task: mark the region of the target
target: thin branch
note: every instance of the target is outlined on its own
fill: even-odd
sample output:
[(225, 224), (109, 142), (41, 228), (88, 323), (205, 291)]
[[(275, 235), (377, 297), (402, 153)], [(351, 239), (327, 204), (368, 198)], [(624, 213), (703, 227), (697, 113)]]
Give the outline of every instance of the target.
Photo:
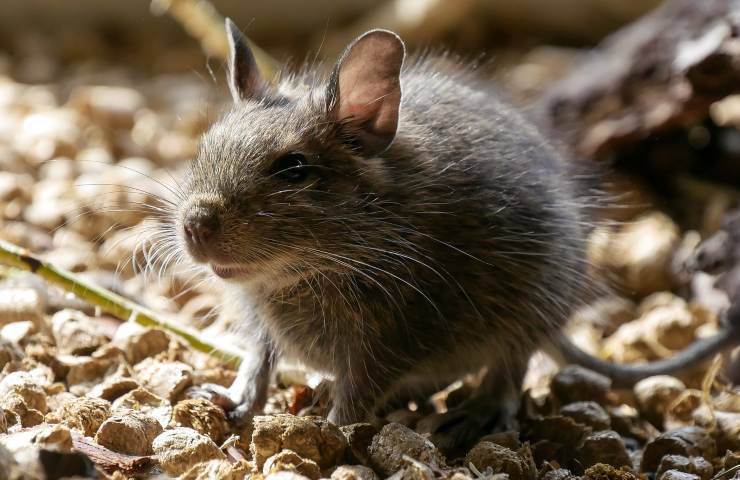
[(238, 353), (214, 346), (200, 339), (197, 333), (167, 320), (161, 318), (155, 313), (115, 293), (91, 284), (72, 273), (40, 259), (32, 255), (25, 249), (4, 241), (0, 240), (0, 264), (35, 273), (49, 282), (73, 294), (83, 300), (98, 307), (103, 311), (120, 319), (134, 322), (143, 326), (163, 328), (183, 338), (194, 350), (209, 354), (227, 364), (237, 366), (242, 359)]

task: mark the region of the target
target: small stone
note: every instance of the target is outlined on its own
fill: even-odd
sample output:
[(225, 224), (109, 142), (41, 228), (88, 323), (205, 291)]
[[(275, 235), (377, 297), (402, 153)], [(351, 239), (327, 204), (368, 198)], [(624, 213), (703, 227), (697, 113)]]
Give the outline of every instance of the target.
[(555, 415), (541, 418), (532, 419), (528, 424), (524, 434), (524, 438), (533, 441), (545, 440), (562, 445), (574, 453), (586, 438), (593, 433), (591, 427), (577, 422), (572, 418), (564, 416)]
[(577, 457), (582, 464), (586, 467), (592, 466), (598, 463), (607, 464), (615, 467), (630, 466), (631, 464), (630, 457), (620, 436), (616, 432), (609, 430), (605, 430), (591, 434), (585, 439)]
[(666, 455), (699, 456), (706, 458), (714, 458), (716, 455), (716, 445), (714, 439), (703, 429), (696, 427), (686, 427), (663, 433), (648, 443), (645, 448), (641, 464), (641, 471), (646, 472), (653, 472), (657, 471), (661, 459)]
[[(73, 386), (83, 384), (97, 384), (115, 368), (114, 363), (107, 359), (99, 359), (86, 356), (59, 355), (57, 359), (67, 368), (66, 381), (68, 385)], [(82, 393), (86, 392), (88, 388), (84, 388)]]
[(167, 350), (171, 341), (171, 337), (167, 333), (160, 329), (146, 329), (142, 331), (138, 326), (134, 328), (122, 327), (118, 329), (114, 338), (113, 343), (121, 348), (125, 353), (126, 358), (131, 365), (134, 365), (149, 357), (152, 357)]
[(659, 480), (700, 480), (700, 477), (697, 475), (676, 470), (666, 470), (659, 478)]
[(564, 368), (553, 378), (551, 385), (552, 391), (562, 404), (572, 403), (582, 401), (593, 401), (600, 404), (604, 404), (608, 393), (611, 387), (611, 380), (607, 377), (579, 366), (570, 365)]
[(624, 467), (618, 469), (610, 465), (602, 464), (597, 464), (590, 467), (584, 472), (583, 480), (637, 480), (637, 478), (634, 474)]
[(178, 426), (182, 426), (191, 428), (213, 439), (217, 444), (221, 444), (225, 440), (230, 428), (223, 409), (220, 407), (204, 399), (187, 399), (177, 403), (174, 407), (172, 413), (172, 424)]
[(434, 467), (444, 465), (444, 458), (432, 442), (423, 436), (400, 424), (389, 424), (384, 426), (374, 438), (368, 450), (370, 463), (373, 468), (387, 476), (391, 475), (405, 466), (404, 455)]
[(331, 480), (378, 480), (377, 474), (370, 468), (360, 465), (342, 465), (333, 471), (331, 475)]
[(116, 399), (113, 403), (113, 411), (117, 413), (120, 411), (124, 411), (129, 409), (139, 411), (148, 415), (156, 419), (165, 428), (168, 426), (171, 420), (173, 410), (168, 401), (140, 387), (129, 392)]
[(687, 457), (679, 455), (666, 455), (661, 460), (656, 474), (656, 478), (660, 478), (662, 474), (670, 470), (674, 470), (697, 475), (703, 480), (708, 480), (712, 477), (713, 471), (712, 465), (705, 459), (701, 457)]
[(73, 443), (70, 430), (67, 426), (56, 424), (38, 434), (34, 439), (34, 443), (45, 449), (53, 450), (64, 453), (70, 453), (73, 447)]
[(378, 429), (374, 425), (367, 423), (358, 423), (340, 427), (341, 430), (348, 442), (347, 456), (349, 461), (364, 464), (368, 464), (368, 449), (374, 436), (378, 433)]
[(217, 445), (209, 438), (191, 429), (183, 427), (178, 427), (173, 429), (165, 431), (155, 438), (152, 444), (152, 449), (157, 456), (161, 467), (167, 474), (175, 476), (183, 474), (195, 465), (201, 462), (213, 460), (222, 460), (226, 458)]
[(295, 417), (291, 415), (280, 414), (272, 416), (256, 416), (253, 421), (253, 431), (250, 449), (252, 456), (257, 468), (261, 469), (268, 458), (284, 449), (290, 449), (302, 457), (314, 461), (322, 468), (327, 468), (336, 464), (343, 455), (347, 445), (347, 441), (339, 428), (319, 417)]
[(7, 324), (0, 329), (0, 337), (1, 339), (14, 345), (24, 346), (29, 342), (33, 335), (39, 331), (37, 324), (31, 321), (22, 321), (20, 322), (15, 322)]
[(1, 398), (0, 405), (6, 414), (10, 413), (14, 414), (16, 418), (14, 424), (20, 423), (21, 427), (28, 428), (41, 424), (44, 420), (44, 414), (38, 410), (33, 408), (30, 408), (23, 397), (16, 393), (12, 393)]
[(81, 432), (86, 436), (94, 436), (100, 426), (106, 419), (110, 417), (111, 409), (110, 403), (104, 400), (94, 398), (82, 397), (69, 400), (56, 410), (46, 415), (46, 421), (50, 423), (58, 423)]
[(435, 476), (434, 471), (427, 465), (408, 457), (404, 457), (404, 460), (407, 465), (401, 470), (395, 474), (390, 478), (402, 480), (434, 480)]
[(14, 344), (0, 337), (0, 372), (5, 366), (5, 365), (11, 362), (18, 361), (23, 357), (23, 352)]
[(264, 480), (310, 480), (304, 476), (294, 472), (284, 471), (273, 473), (264, 478)]
[(0, 289), (0, 328), (11, 323), (23, 321), (30, 321), (40, 329), (43, 324), (43, 310), (44, 306), (41, 297), (34, 288), (15, 287), (13, 288), (4, 288)]
[(522, 445), (519, 438), (519, 432), (515, 431), (507, 431), (503, 432), (498, 432), (481, 437), (478, 441), (479, 443), (485, 441), (491, 442), (510, 449), (516, 451), (520, 449)]
[(47, 395), (39, 381), (32, 373), (23, 371), (17, 371), (6, 375), (0, 382), (0, 405), (4, 406), (6, 400), (14, 394), (22, 398), (27, 408), (38, 410), (42, 413), (46, 413), (47, 409), (46, 399)]
[(211, 460), (206, 462), (202, 462), (195, 465), (182, 475), (178, 480), (243, 480), (248, 478), (253, 469), (253, 465), (245, 460), (241, 460), (233, 464), (227, 460)]
[(488, 469), (494, 474), (502, 473), (507, 474), (511, 480), (533, 480), (536, 476), (536, 468), (533, 470), (533, 463), (516, 452), (500, 445), (487, 441), (480, 442), (470, 450), (465, 458), (465, 466), (472, 465), (482, 472)]
[(664, 415), (669, 405), (682, 393), (686, 390), (686, 386), (678, 379), (674, 377), (666, 375), (660, 375), (643, 379), (634, 386), (633, 390), (639, 406), (640, 411), (644, 417), (657, 426), (662, 426)]
[(134, 367), (135, 376), (142, 386), (159, 396), (167, 399), (171, 402), (192, 383), (192, 367), (181, 362), (160, 362), (151, 358), (147, 358)]
[(131, 378), (113, 375), (105, 378), (102, 383), (100, 383), (92, 388), (87, 394), (87, 396), (104, 399), (112, 402), (126, 393), (139, 387), (139, 384)]
[(154, 394), (148, 390), (140, 387), (133, 390), (116, 399), (113, 403), (113, 407), (115, 410), (122, 409), (129, 409), (143, 411), (147, 408), (154, 408), (168, 405), (168, 402), (164, 399)]
[(150, 455), (152, 451), (152, 442), (163, 430), (161, 425), (155, 419), (140, 412), (130, 410), (125, 412), (119, 411), (102, 423), (95, 436), (95, 441), (99, 444), (108, 448), (113, 451), (131, 455)]
[(318, 480), (321, 476), (321, 472), (319, 467), (314, 461), (302, 458), (296, 453), (290, 450), (286, 449), (268, 458), (263, 465), (263, 475), (267, 476), (273, 473), (284, 471), (288, 471), (297, 473), (313, 480)]
[(540, 478), (543, 480), (576, 480), (579, 478), (569, 470), (562, 468), (558, 468), (549, 471)]
[(59, 350), (62, 353), (77, 355), (88, 355), (100, 347), (108, 342), (107, 338), (101, 334), (97, 333), (98, 329), (98, 325), (89, 317), (80, 311), (65, 309), (54, 314), (52, 318), (52, 332)]
[(582, 424), (592, 427), (594, 431), (606, 430), (611, 427), (611, 423), (609, 415), (598, 403), (590, 401), (576, 402), (568, 404), (562, 407), (560, 411), (561, 415), (570, 417)]

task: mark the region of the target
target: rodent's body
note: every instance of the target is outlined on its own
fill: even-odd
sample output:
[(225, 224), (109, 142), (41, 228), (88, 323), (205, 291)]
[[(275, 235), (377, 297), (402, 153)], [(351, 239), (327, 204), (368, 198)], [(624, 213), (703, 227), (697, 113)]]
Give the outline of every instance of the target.
[(402, 70), (403, 44), (391, 32), (373, 31), (359, 38), (347, 50), (325, 83), (313, 72), (284, 81), (276, 90), (266, 86), (255, 71), (253, 59), (234, 26), (229, 24), (233, 55), (230, 65), (232, 93), (238, 102), (204, 137), (185, 189), (188, 193), (177, 220), (185, 248), (197, 262), (206, 263), (228, 283), (230, 311), (235, 312), (251, 354), (229, 394), (249, 412), (264, 402), (266, 379), (275, 353), (292, 356), (312, 367), (333, 374), (336, 382), (330, 419), (341, 424), (368, 419), (395, 395), (415, 387), (424, 390), (485, 367), (489, 370), (478, 395), (467, 402), (461, 430), (506, 424), (513, 412), (529, 356), (546, 339), (553, 340), (588, 288), (586, 250), (587, 221), (583, 202), (568, 166), (536, 129), (468, 73), (442, 73), (434, 59), (418, 60)]
[[(327, 255), (323, 267), (281, 287), (271, 278), (239, 286), (259, 313), (257, 320), (280, 351), (341, 378), (352, 368), (365, 368), (389, 377), (399, 374), (428, 375), (436, 382), (444, 370), (451, 376), (490, 364), (503, 366), (512, 361), (525, 361), (543, 336), (559, 328), (578, 299), (585, 273), (585, 235), (582, 218), (563, 163), (538, 133), (492, 94), (454, 77), (439, 75), (420, 62), (402, 74), (403, 98), (398, 132), (392, 145), (363, 174), (373, 178), (358, 187), (373, 197), (327, 211), (323, 227), (333, 238), (305, 248), (301, 255)], [(355, 361), (364, 365), (348, 367)]]

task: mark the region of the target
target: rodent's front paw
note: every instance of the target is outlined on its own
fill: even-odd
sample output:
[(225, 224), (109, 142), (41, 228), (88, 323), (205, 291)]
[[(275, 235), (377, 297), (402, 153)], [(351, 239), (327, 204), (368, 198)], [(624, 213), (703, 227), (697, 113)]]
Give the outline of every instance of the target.
[(190, 387), (186, 392), (187, 398), (198, 398), (207, 400), (223, 408), (229, 421), (233, 424), (238, 425), (244, 425), (250, 421), (254, 413), (254, 402), (248, 401), (244, 401), (238, 398), (227, 388), (217, 384), (208, 383)]
[(191, 387), (186, 392), (186, 396), (189, 398), (205, 399), (221, 407), (227, 412), (234, 410), (238, 406), (240, 402), (234, 398), (229, 389), (217, 384), (207, 383)]

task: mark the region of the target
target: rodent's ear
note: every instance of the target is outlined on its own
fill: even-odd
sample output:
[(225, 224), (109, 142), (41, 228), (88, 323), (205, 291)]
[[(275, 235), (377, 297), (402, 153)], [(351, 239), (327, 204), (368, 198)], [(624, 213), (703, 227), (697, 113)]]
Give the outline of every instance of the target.
[(229, 53), (227, 79), (233, 100), (236, 102), (253, 98), (258, 98), (262, 96), (265, 88), (265, 83), (260, 73), (252, 52), (246, 39), (236, 25), (228, 17), (225, 22), (226, 29), (229, 46)]
[(389, 147), (395, 136), (397, 130), (401, 97), (400, 73), (405, 55), (405, 48), (403, 42), (395, 33), (381, 29), (370, 31), (357, 38), (346, 49), (337, 63), (330, 78), (327, 95), (329, 114), (334, 120), (350, 126), (365, 154), (372, 155), (380, 153)]

